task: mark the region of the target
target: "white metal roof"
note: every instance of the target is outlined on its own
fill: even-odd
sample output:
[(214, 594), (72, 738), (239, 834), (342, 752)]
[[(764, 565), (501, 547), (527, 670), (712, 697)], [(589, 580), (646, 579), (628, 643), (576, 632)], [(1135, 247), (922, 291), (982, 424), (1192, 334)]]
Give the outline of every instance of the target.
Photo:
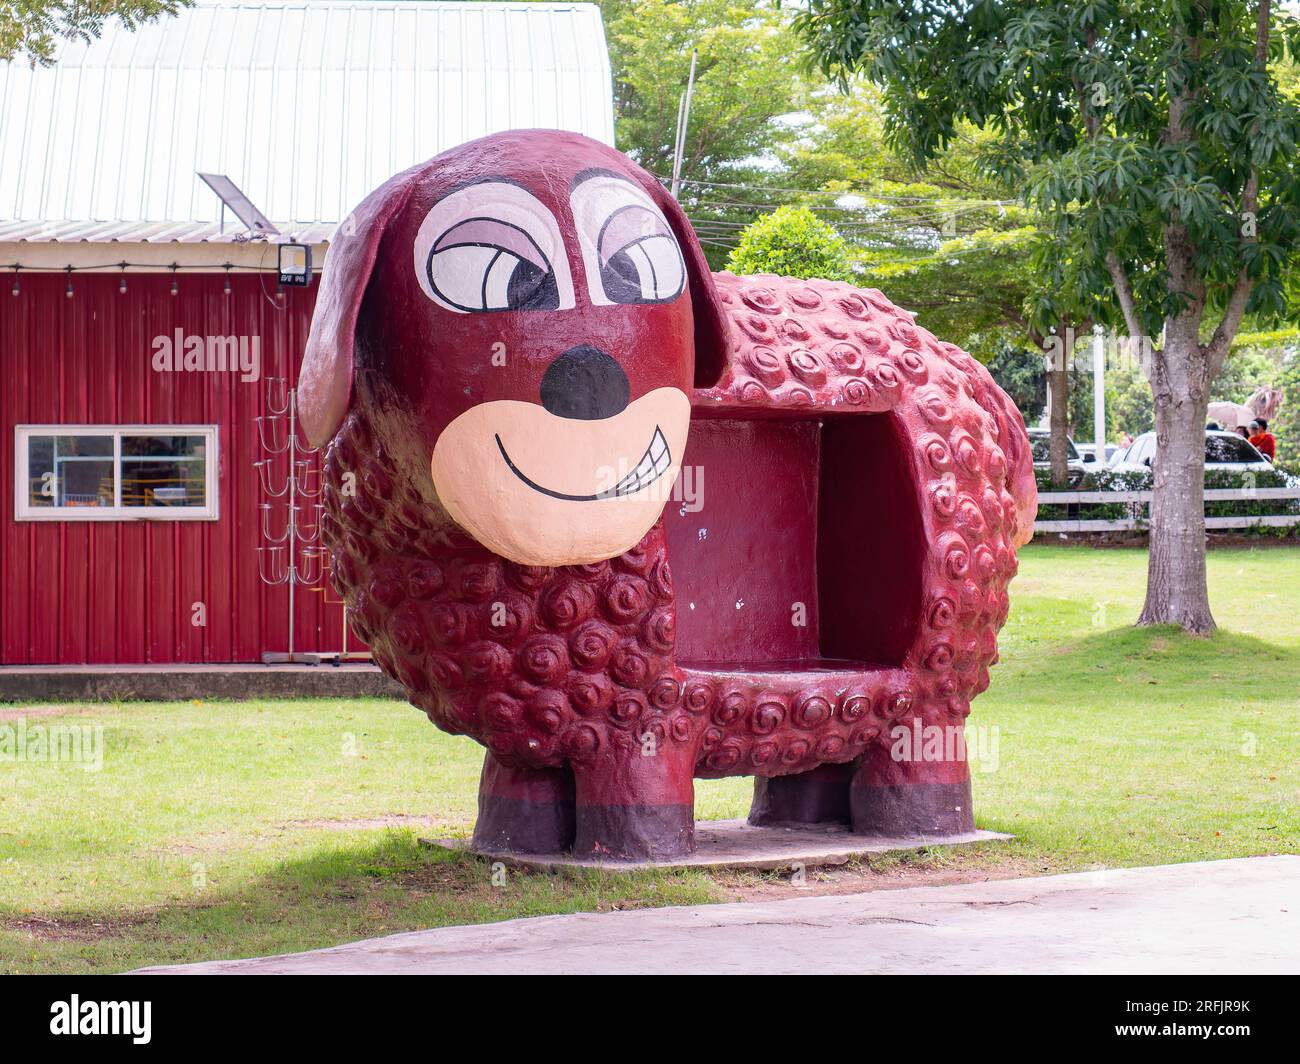
[[(199, 0), (194, 7), (130, 33), (114, 20), (95, 43), (65, 42), (52, 67), (31, 69), (23, 60), (0, 65), (0, 219), (37, 225), (12, 226), (8, 240), (208, 240), (216, 233), (212, 227), (93, 226), (85, 223), (210, 223), (219, 219), (220, 201), (194, 174), (199, 170), (226, 174), (283, 230), (337, 221), (386, 177), (457, 144), (504, 128), (566, 128), (613, 144), (612, 80), (600, 11), (590, 3), (469, 3), (414, 0)], [(227, 212), (226, 236), (244, 228)]]
[[(155, 222), (149, 221), (73, 222), (0, 221), (0, 244), (15, 243), (239, 243), (254, 239), (239, 220), (227, 211), (224, 227), (215, 222)], [(268, 234), (261, 238), (264, 242), (274, 244), (285, 240), (316, 244), (329, 242), (337, 223), (312, 222), (308, 223), (280, 223), (281, 235)]]

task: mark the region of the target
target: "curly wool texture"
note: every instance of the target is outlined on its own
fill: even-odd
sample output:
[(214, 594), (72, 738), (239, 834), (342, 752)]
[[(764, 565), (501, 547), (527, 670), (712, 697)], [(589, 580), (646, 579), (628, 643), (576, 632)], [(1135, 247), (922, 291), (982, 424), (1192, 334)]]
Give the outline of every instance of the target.
[(906, 432), (926, 537), (922, 616), (917, 639), (899, 668), (870, 672), (728, 674), (680, 667), (674, 658), (676, 607), (662, 521), (632, 550), (608, 562), (551, 569), (516, 565), (446, 533), (446, 516), (414, 478), (428, 471), (398, 468), (376, 430), (363, 389), (327, 453), (324, 529), (337, 589), (349, 603), (354, 631), (371, 646), (377, 664), (404, 685), (409, 699), (445, 731), (472, 735), (505, 763), (538, 767), (588, 764), (612, 747), (627, 751), (651, 734), (658, 743), (687, 744), (699, 775), (779, 775), (856, 759), (901, 721), (960, 725), (997, 659), (996, 635), (1008, 613), (1007, 585), (1016, 571), (1015, 548), (1030, 535), (1036, 501), (1028, 442), (1020, 417), (983, 367), (956, 346), (938, 341), (879, 293), (841, 283), (722, 273), (714, 278), (731, 326), (732, 346), (722, 378), (693, 401), (713, 412), (743, 412), (761, 405), (819, 413), (892, 413)]

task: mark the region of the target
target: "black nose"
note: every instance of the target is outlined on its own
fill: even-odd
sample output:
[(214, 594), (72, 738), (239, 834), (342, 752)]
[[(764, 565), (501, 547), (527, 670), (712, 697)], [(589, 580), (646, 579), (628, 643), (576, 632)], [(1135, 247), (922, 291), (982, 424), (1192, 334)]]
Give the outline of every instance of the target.
[(627, 376), (616, 360), (608, 354), (590, 345), (580, 345), (571, 348), (553, 361), (544, 373), (540, 387), (540, 396), (543, 407), (556, 416), (573, 419), (594, 420), (611, 417), (619, 413), (629, 404), (630, 386)]

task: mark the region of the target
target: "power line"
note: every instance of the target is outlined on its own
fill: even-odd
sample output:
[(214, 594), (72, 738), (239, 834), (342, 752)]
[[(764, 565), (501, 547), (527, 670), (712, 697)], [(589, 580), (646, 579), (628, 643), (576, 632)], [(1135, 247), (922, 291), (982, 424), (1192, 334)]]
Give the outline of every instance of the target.
[[(854, 196), (870, 200), (909, 202), (928, 198), (917, 194), (887, 194), (865, 189), (848, 189), (838, 190), (795, 188), (779, 186), (721, 182), (682, 178), (681, 184), (705, 187), (738, 189), (748, 191), (785, 193), (808, 196), (832, 196), (838, 198)], [(954, 193), (952, 199), (972, 205), (972, 209), (980, 207), (1019, 207), (1023, 205), (1017, 200), (972, 199)], [(654, 175), (663, 180), (660, 175)]]
[[(909, 213), (896, 207), (884, 207), (872, 221), (853, 222), (846, 218), (841, 224), (845, 225), (866, 224), (931, 225), (937, 226), (981, 212), (981, 208), (971, 207), (940, 210), (935, 214), (933, 205), (925, 204), (925, 213)], [(717, 211), (723, 213), (765, 213), (786, 205), (770, 201), (700, 200), (690, 205), (694, 208)], [(853, 218), (869, 213), (862, 208), (817, 206), (813, 208), (823, 214), (834, 210)]]

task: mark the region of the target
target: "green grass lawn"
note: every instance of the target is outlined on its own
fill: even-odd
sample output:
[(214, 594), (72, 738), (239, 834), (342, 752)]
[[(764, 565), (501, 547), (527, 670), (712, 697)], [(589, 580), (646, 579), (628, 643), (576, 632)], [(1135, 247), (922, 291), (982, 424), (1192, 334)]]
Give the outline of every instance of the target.
[[(413, 928), (561, 912), (727, 900), (773, 883), (777, 877), (647, 873), (510, 874), (494, 885), (489, 867), (469, 856), (418, 846), (416, 836), (467, 834), (472, 822), (481, 749), (469, 740), (442, 735), (411, 707), (382, 700), (1, 707), (8, 722), (102, 724), (105, 747), (102, 771), (72, 765), (0, 763), (0, 972), (114, 971), (147, 964), (297, 950)], [(934, 850), (908, 862), (908, 873), (921, 880), (953, 872), (1000, 875), (1300, 852), (1300, 548), (1218, 549), (1210, 557), (1212, 596), (1222, 631), (1212, 639), (1193, 639), (1169, 630), (1133, 630), (1144, 587), (1145, 555), (1141, 551), (1035, 546), (1025, 549), (992, 688), (977, 701), (970, 723), (990, 754), (973, 775), (979, 826), (1015, 834), (1016, 841), (956, 855)], [(749, 780), (699, 782), (696, 813), (702, 818), (741, 816), (748, 809)], [(854, 889), (868, 889), (898, 862), (877, 861), (855, 870)]]

